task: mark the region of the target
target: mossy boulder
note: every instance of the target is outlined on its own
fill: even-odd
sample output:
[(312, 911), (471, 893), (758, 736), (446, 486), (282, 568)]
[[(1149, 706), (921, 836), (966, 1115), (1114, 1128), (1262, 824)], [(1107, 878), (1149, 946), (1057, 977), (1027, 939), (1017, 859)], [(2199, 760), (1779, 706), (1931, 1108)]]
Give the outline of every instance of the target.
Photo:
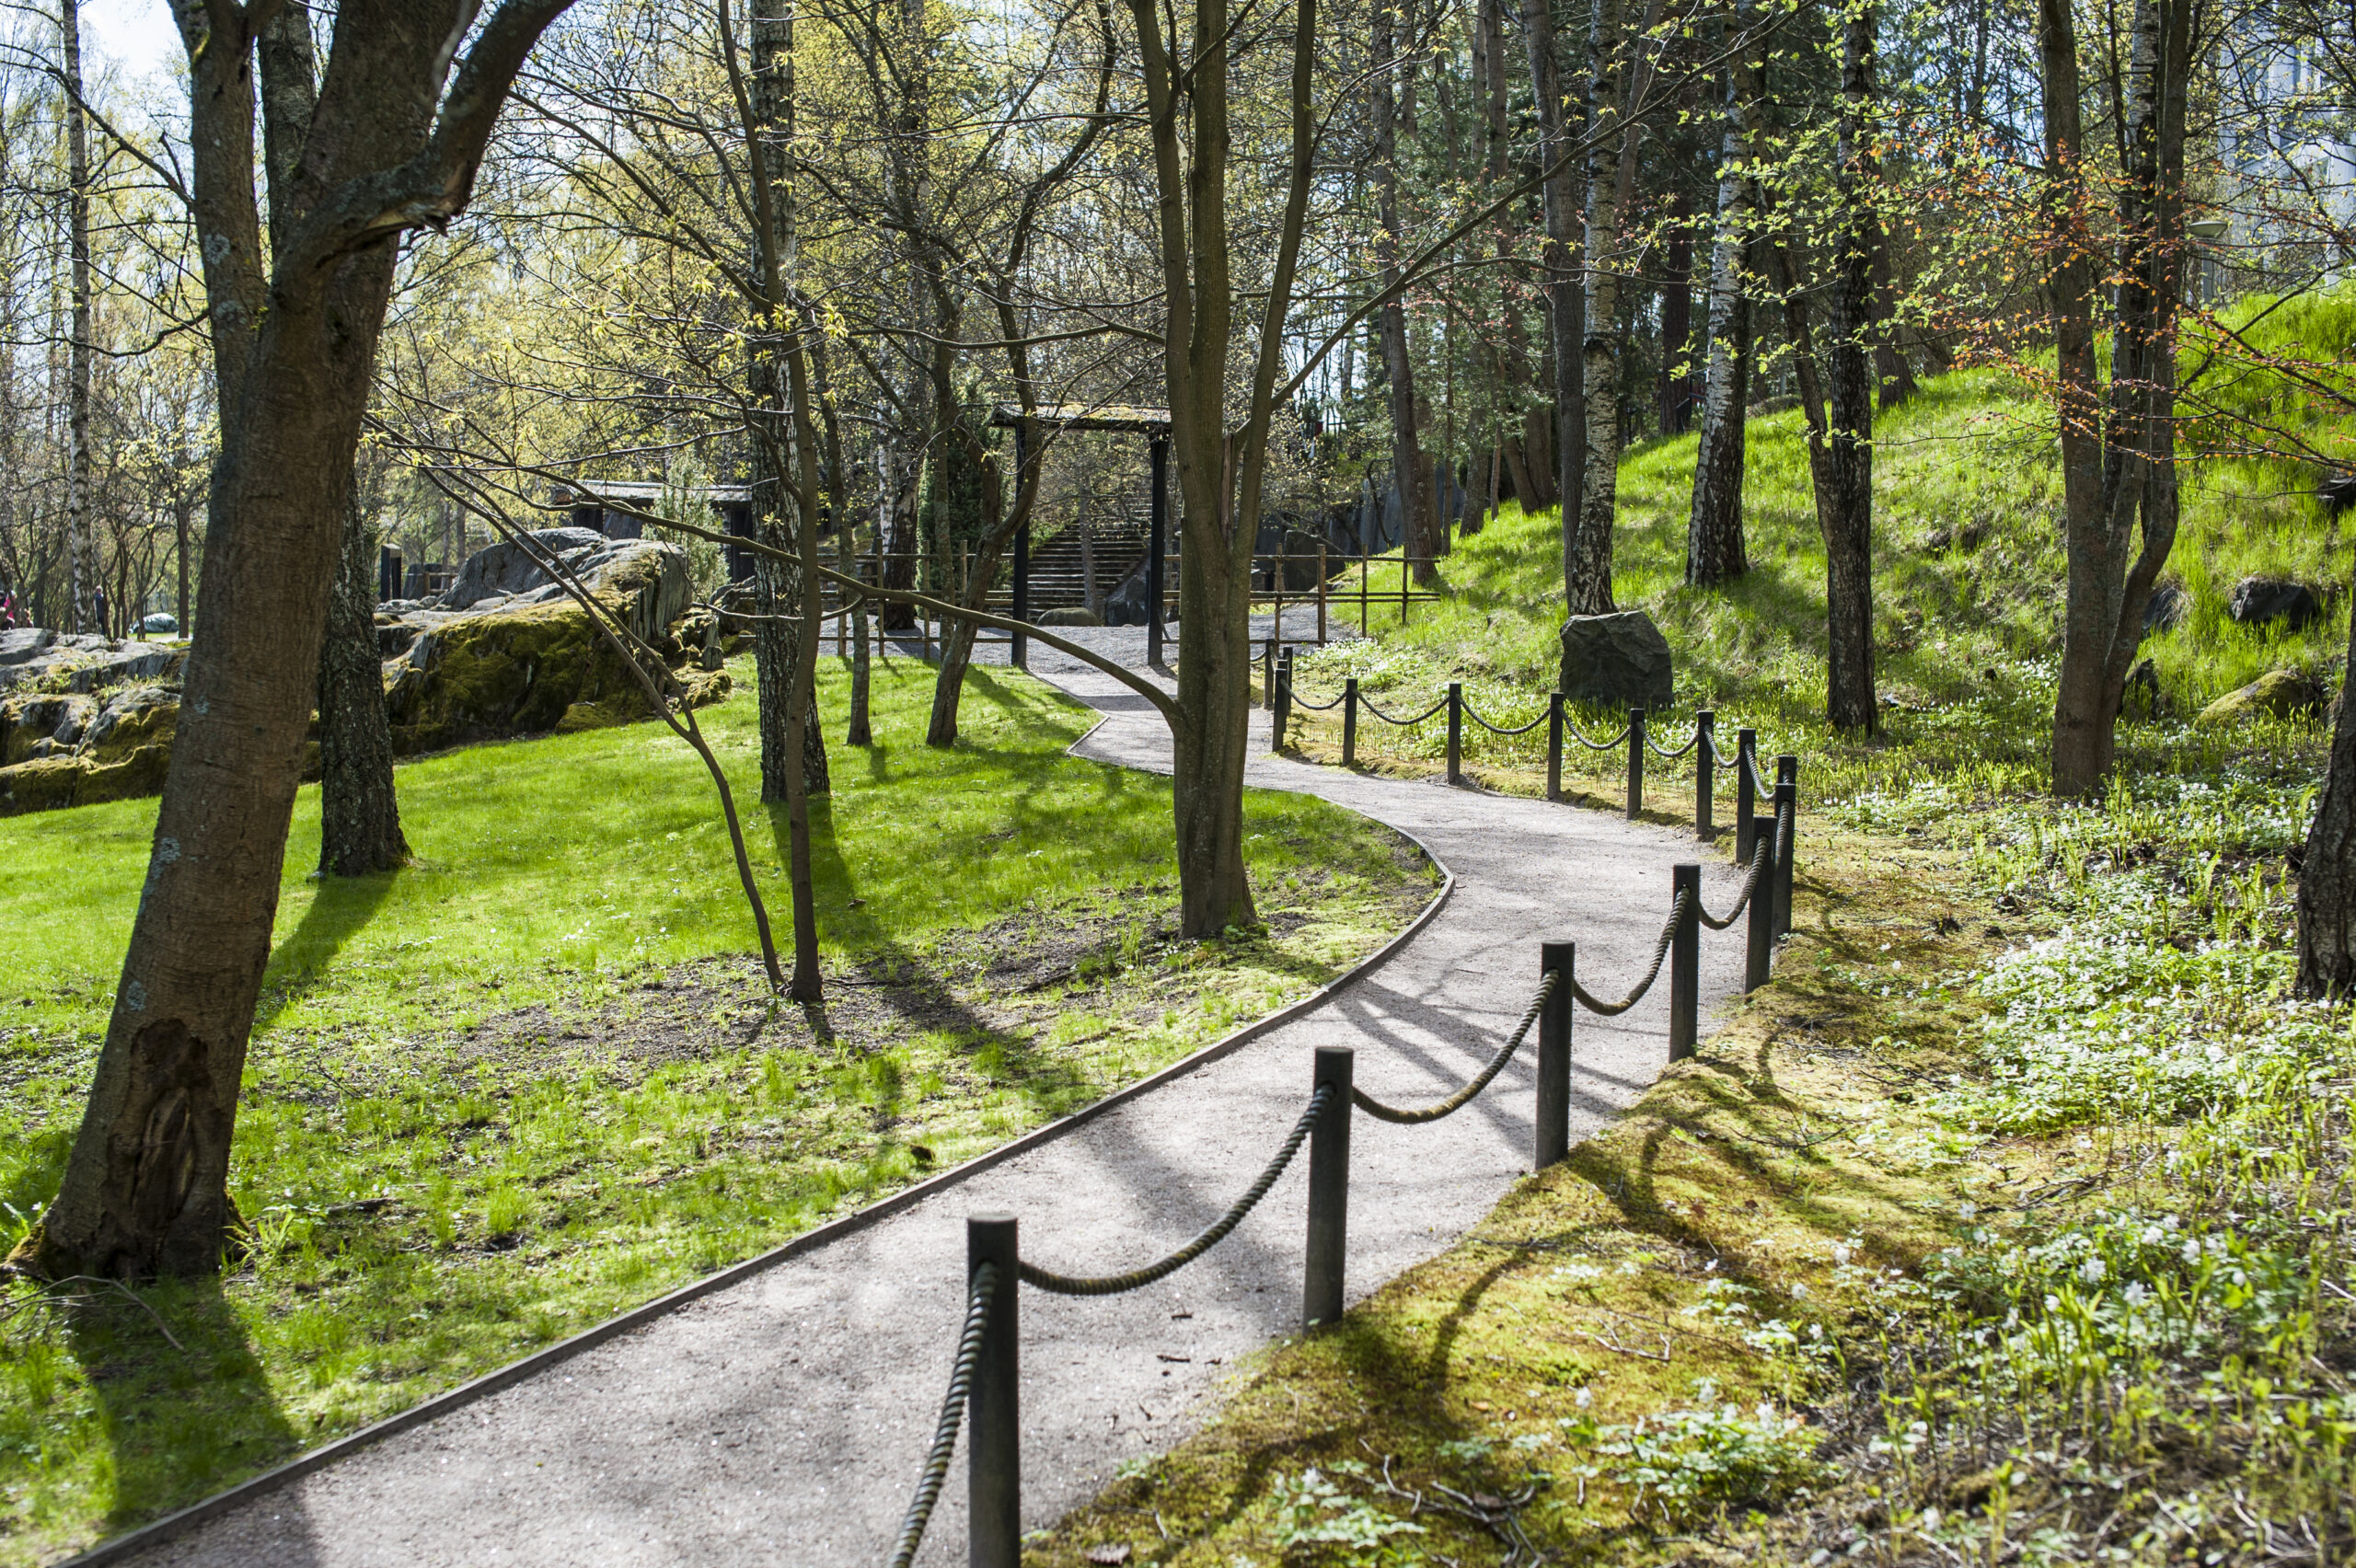
[(2200, 713), (2196, 721), (2204, 725), (2226, 725), (2262, 716), (2281, 718), (2320, 710), (2327, 698), (2312, 677), (2292, 670), (2275, 670), (2212, 702)]
[(179, 711), (179, 692), (159, 684), (144, 684), (94, 697), (78, 694), (21, 694), (0, 700), (0, 814), (101, 802), (157, 793), (167, 768), (171, 740)]

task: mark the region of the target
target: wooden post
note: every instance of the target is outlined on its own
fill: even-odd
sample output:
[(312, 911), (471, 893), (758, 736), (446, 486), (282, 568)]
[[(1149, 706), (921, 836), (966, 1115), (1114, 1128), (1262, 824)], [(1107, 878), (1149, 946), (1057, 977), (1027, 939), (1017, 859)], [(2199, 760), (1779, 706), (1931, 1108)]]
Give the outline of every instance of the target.
[(1625, 816), (1629, 820), (1637, 820), (1642, 809), (1646, 721), (1646, 709), (1633, 707), (1628, 714), (1627, 790)]
[(1462, 710), (1463, 707), (1461, 683), (1449, 682), (1447, 692), (1447, 780), (1451, 786), (1462, 783), (1461, 762)]
[(1553, 691), (1549, 696), (1548, 751), (1546, 798), (1549, 801), (1563, 801), (1562, 773), (1565, 736), (1565, 699), (1561, 691)]
[(1756, 771), (1757, 732), (1754, 728), (1744, 727), (1738, 730), (1738, 778), (1735, 859), (1738, 863), (1748, 864), (1752, 856), (1757, 828), (1756, 796), (1754, 779)]
[(1576, 943), (1549, 941), (1542, 943), (1541, 978), (1550, 974), (1559, 976), (1540, 1015), (1536, 1078), (1533, 1169), (1542, 1169), (1565, 1158), (1569, 1148), (1568, 1122), (1571, 1090), (1573, 1001)]
[(1359, 689), (1358, 677), (1353, 676), (1345, 678), (1344, 705), (1342, 765), (1346, 768), (1355, 767), (1356, 760)]
[(1326, 546), (1321, 541), (1318, 550), (1317, 619), (1317, 640), (1320, 646), (1324, 646), (1328, 640), (1327, 632), (1328, 565)]
[(1401, 560), (1402, 574), (1401, 578), (1400, 623), (1403, 628), (1408, 624), (1409, 613), (1410, 571), (1409, 558), (1403, 542)]
[(969, 1562), (973, 1568), (1020, 1568), (1019, 1257), (1016, 1219), (1011, 1214), (994, 1213), (968, 1216), (968, 1282), (985, 1261), (995, 1267), (992, 1298), (968, 1392), (969, 1460)]
[(1714, 780), (1715, 712), (1704, 709), (1696, 713), (1696, 739), (1694, 744), (1696, 774), (1696, 836), (1705, 841), (1714, 836)]
[(1682, 895), (1685, 901), (1671, 939), (1669, 1046), (1669, 1060), (1678, 1061), (1693, 1056), (1698, 1040), (1698, 956), (1700, 891), (1700, 866), (1695, 863), (1672, 866), (1672, 898)]
[(1303, 1318), (1304, 1329), (1338, 1320), (1343, 1311), (1346, 1243), (1346, 1214), (1354, 1053), (1349, 1047), (1322, 1046), (1315, 1048), (1313, 1087), (1330, 1086), (1332, 1092), (1312, 1127), (1311, 1137)]
[(1154, 435), (1149, 445), (1151, 478), (1149, 554), (1147, 568), (1147, 661), (1149, 667), (1159, 667), (1163, 662), (1164, 559), (1166, 549), (1167, 470), (1169, 439), (1167, 433)]

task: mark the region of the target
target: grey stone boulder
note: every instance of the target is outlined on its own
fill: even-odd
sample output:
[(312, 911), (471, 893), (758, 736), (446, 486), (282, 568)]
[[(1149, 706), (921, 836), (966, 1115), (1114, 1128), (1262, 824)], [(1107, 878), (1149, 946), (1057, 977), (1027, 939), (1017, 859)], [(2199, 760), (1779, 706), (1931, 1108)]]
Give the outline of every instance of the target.
[[(469, 609), (487, 599), (529, 593), (554, 586), (554, 582), (521, 543), (500, 541), (467, 559), (452, 586), (440, 596), (433, 607), (454, 611)], [(612, 541), (593, 529), (560, 527), (533, 531), (527, 537), (538, 551), (553, 556), (566, 568), (579, 573), (582, 562)]]
[(1074, 606), (1050, 609), (1034, 617), (1033, 624), (1042, 628), (1093, 628), (1104, 626), (1104, 620), (1083, 607)]
[(1639, 707), (1655, 711), (1668, 709), (1673, 702), (1673, 662), (1669, 647), (1649, 615), (1638, 609), (1605, 615), (1571, 617), (1561, 631), (1560, 688), (1567, 702), (1619, 711)]
[(2189, 616), (2191, 605), (2189, 595), (2177, 584), (2163, 582), (2154, 586), (2150, 594), (2142, 617), (2142, 633), (2147, 636), (2156, 632), (2171, 632), (2179, 628)]
[(2299, 629), (2320, 617), (2324, 609), (2316, 594), (2304, 584), (2286, 580), (2249, 577), (2235, 584), (2228, 603), (2228, 614), (2235, 623), (2255, 628), (2283, 622), (2291, 629)]
[(26, 628), (0, 631), (0, 666), (14, 666), (32, 662), (47, 651), (56, 641), (56, 633), (46, 628)]

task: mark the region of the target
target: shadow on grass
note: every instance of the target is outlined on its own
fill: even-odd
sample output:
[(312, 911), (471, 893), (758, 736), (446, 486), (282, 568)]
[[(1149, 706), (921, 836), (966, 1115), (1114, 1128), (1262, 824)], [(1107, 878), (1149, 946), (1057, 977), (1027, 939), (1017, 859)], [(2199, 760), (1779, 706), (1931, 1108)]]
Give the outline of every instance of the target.
[[(163, 1282), (142, 1294), (154, 1317), (116, 1290), (75, 1309), (69, 1331), (71, 1349), (90, 1386), (98, 1427), (112, 1455), (113, 1499), (105, 1519), (109, 1529), (124, 1531), (292, 1458), (306, 1445), (278, 1403), (246, 1331), (218, 1279)], [(272, 1543), (271, 1562), (299, 1566), (318, 1561), (299, 1524)], [(283, 1516), (300, 1507), (291, 1496), (272, 1507)]]
[(375, 917), (404, 871), (397, 870), (362, 877), (322, 876), (315, 882), (312, 903), (294, 929), (276, 945), (264, 976), (262, 1004), (252, 1028), (257, 1034), (269, 1026), (333, 960), (342, 948)]

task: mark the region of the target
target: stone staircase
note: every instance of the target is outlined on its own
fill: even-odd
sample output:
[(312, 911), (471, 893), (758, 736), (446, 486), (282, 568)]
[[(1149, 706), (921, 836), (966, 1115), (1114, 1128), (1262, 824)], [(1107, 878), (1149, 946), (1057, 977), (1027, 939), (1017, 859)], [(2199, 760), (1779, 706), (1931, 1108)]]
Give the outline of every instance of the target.
[[(1089, 521), (1087, 545), (1078, 524), (1068, 525), (1054, 538), (1034, 538), (1030, 556), (1029, 609), (1034, 616), (1049, 609), (1083, 606), (1089, 603), (1087, 568), (1092, 557), (1093, 585), (1097, 603), (1111, 595), (1148, 554), (1150, 530), (1149, 503), (1142, 497), (1125, 504), (1117, 516), (1094, 516)], [(999, 583), (991, 595), (988, 607), (999, 613), (1009, 613), (1012, 604), (1011, 550)]]

